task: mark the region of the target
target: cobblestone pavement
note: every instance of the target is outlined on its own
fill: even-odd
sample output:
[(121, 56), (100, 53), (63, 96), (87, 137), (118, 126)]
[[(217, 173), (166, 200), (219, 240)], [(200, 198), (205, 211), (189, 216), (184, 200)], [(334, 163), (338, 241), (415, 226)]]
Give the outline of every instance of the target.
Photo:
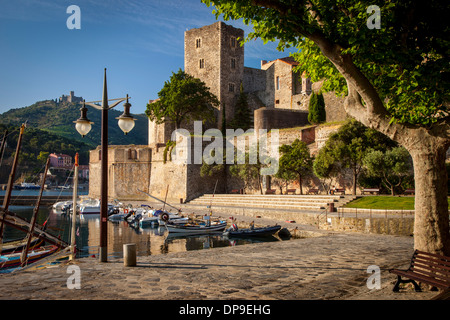
[[(108, 300), (112, 299), (123, 300), (135, 299), (164, 300), (184, 300), (188, 299), (203, 300), (236, 300), (240, 299), (253, 300), (319, 300), (353, 300), (358, 299), (381, 300), (425, 300), (433, 298), (438, 293), (427, 290), (418, 294), (411, 288), (406, 288), (399, 293), (393, 293), (392, 288), (396, 277), (387, 271), (394, 267), (407, 267), (413, 250), (413, 239), (409, 237), (348, 233), (324, 232), (322, 236), (284, 241), (262, 243), (175, 253), (161, 255), (138, 257), (136, 267), (124, 267), (122, 259), (110, 260), (106, 263), (101, 263), (95, 258), (83, 258), (69, 263), (36, 270), (30, 270), (9, 274), (0, 274), (0, 299), (65, 299), (74, 300), (93, 299)], [(381, 270), (381, 289), (368, 289), (367, 280), (370, 275), (366, 270), (371, 265), (379, 266)], [(67, 271), (70, 265), (78, 266), (80, 271), (80, 289), (68, 289), (68, 283), (73, 284), (70, 277), (75, 275)]]

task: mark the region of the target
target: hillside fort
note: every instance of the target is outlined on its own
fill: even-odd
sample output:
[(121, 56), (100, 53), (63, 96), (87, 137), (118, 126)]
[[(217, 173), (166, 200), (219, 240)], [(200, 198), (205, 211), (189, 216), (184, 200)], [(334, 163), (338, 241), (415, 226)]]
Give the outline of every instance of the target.
[[(262, 60), (260, 69), (244, 67), (244, 47), (239, 40), (244, 38), (244, 31), (221, 22), (217, 22), (210, 25), (186, 31), (184, 42), (184, 71), (206, 83), (212, 93), (218, 97), (220, 102), (219, 111), (225, 106), (225, 114), (227, 121), (234, 117), (234, 108), (242, 85), (254, 117), (254, 130), (303, 127), (307, 125), (309, 96), (314, 89), (314, 85), (306, 74), (295, 73), (294, 69), (298, 64), (293, 58), (287, 57), (270, 61)], [(148, 145), (134, 146), (110, 146), (108, 156), (109, 188), (108, 192), (111, 198), (145, 200), (147, 196), (136, 189), (142, 190), (156, 196), (164, 197), (167, 186), (170, 186), (169, 199), (179, 201), (188, 201), (204, 193), (212, 192), (216, 179), (200, 177), (200, 164), (177, 164), (164, 160), (164, 151), (174, 129), (170, 123), (157, 124), (149, 120)], [(312, 149), (317, 149), (316, 137), (323, 140), (329, 133), (326, 128), (317, 133), (314, 126), (282, 133), (280, 143), (290, 143), (296, 138), (300, 138), (309, 144)], [(100, 147), (90, 152), (90, 196), (97, 197), (100, 193)], [(327, 121), (345, 119), (342, 102), (331, 94), (325, 96), (327, 115)], [(219, 185), (217, 193), (239, 188), (237, 179), (227, 179), (227, 185)], [(222, 113), (218, 111), (217, 128), (222, 122)]]
[(70, 102), (68, 103), (82, 102), (83, 100), (83, 98), (81, 97), (77, 97), (74, 95), (74, 91), (70, 91), (70, 94), (68, 95), (63, 95), (59, 98), (59, 102)]

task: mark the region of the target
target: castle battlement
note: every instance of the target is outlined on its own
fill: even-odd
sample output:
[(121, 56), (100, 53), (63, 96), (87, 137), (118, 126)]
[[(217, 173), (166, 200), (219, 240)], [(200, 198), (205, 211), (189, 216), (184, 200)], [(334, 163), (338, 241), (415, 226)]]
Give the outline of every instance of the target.
[(59, 102), (82, 102), (83, 100), (83, 98), (82, 97), (78, 97), (74, 96), (74, 91), (70, 91), (70, 94), (68, 95), (63, 95), (59, 98)]

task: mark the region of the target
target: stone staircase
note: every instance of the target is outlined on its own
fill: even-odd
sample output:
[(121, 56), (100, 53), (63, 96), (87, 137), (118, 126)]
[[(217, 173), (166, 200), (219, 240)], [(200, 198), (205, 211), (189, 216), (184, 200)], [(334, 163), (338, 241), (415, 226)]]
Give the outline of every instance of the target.
[(329, 203), (333, 203), (335, 208), (340, 207), (353, 200), (357, 197), (355, 196), (329, 195), (275, 195), (231, 194), (217, 194), (213, 196), (212, 194), (205, 194), (189, 202), (190, 205), (207, 206), (211, 204), (215, 207), (242, 207), (287, 210), (307, 210), (314, 211), (323, 210), (327, 207)]

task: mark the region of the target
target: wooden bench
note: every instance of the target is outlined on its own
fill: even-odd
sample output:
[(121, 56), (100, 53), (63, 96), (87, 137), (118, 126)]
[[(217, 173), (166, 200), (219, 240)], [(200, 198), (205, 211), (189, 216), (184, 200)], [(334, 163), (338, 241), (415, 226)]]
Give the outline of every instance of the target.
[(286, 192), (286, 194), (293, 193), (291, 194), (296, 194), (296, 189), (287, 189)]
[(405, 195), (409, 194), (414, 195), (415, 193), (415, 189), (406, 189), (404, 192)]
[(265, 193), (266, 194), (275, 194), (276, 192), (276, 190), (274, 189), (267, 189)]
[(320, 193), (319, 192), (319, 189), (315, 188), (311, 188), (308, 190), (308, 194), (313, 194), (311, 193), (316, 194)]
[(338, 193), (338, 192), (344, 195), (345, 195), (345, 189), (343, 188), (336, 188), (335, 190), (334, 188), (334, 193)]
[(375, 194), (379, 194), (380, 190), (379, 188), (366, 188), (362, 190), (362, 194), (364, 195), (366, 193)]
[[(430, 285), (442, 289), (446, 289), (450, 288), (450, 257), (425, 252), (417, 250), (416, 249), (411, 260), (410, 266), (407, 270), (391, 269), (389, 272), (397, 275), (397, 281), (393, 289), (394, 292), (399, 292), (399, 284), (412, 282), (416, 292), (420, 292), (421, 288), (416, 281)], [(410, 279), (408, 280), (403, 280), (402, 277)]]

